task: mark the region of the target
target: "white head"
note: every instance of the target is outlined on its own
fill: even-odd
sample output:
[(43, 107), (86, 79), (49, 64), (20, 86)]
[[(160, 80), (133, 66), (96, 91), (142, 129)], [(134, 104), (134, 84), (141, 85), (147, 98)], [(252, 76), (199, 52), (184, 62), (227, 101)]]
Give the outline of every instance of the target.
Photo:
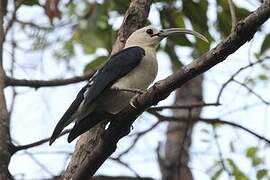
[(183, 34), (190, 34), (203, 40), (207, 42), (208, 42), (206, 38), (204, 36), (197, 32), (190, 30), (182, 28), (172, 28), (161, 30), (158, 29), (150, 25), (137, 30), (131, 34), (127, 40), (125, 47), (125, 48), (133, 46), (148, 47), (153, 48), (157, 47), (157, 46), (162, 39), (169, 36), (170, 35), (178, 33)]

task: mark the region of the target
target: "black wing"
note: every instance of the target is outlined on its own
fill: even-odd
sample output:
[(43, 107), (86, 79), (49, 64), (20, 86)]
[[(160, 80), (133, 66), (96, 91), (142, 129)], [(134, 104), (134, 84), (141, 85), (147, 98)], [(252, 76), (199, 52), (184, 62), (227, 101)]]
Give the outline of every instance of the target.
[(145, 50), (139, 47), (135, 46), (123, 50), (112, 56), (111, 58), (100, 71), (93, 79), (93, 83), (92, 85), (87, 92), (85, 99), (85, 105), (87, 106), (91, 104), (103, 91), (105, 89), (108, 87), (112, 86), (116, 81), (127, 74), (139, 64), (145, 54)]
[[(76, 112), (78, 108), (81, 104), (83, 102), (86, 108), (92, 104), (105, 89), (111, 86), (119, 79), (127, 74), (139, 64), (145, 54), (145, 50), (137, 46), (127, 48), (119, 52), (112, 56), (106, 64), (98, 72), (91, 80), (92, 84), (89, 87), (89, 83), (81, 89), (76, 98), (62, 117), (56, 126), (50, 140), (50, 145), (52, 144), (66, 126), (71, 123), (74, 118), (71, 116)], [(89, 114), (81, 115), (81, 116), (85, 117)], [(86, 111), (81, 111), (84, 112)]]

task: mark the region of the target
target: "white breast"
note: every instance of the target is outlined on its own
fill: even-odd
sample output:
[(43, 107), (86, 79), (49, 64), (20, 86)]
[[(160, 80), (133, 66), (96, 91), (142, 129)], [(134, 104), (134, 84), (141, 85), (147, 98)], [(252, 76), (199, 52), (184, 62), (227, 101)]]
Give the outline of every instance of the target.
[(117, 81), (113, 86), (113, 87), (124, 88), (129, 88), (140, 89), (144, 90), (148, 88), (149, 85), (153, 82), (156, 77), (158, 70), (158, 66), (156, 58), (156, 53), (154, 48), (144, 48), (145, 52), (145, 55), (139, 65), (132, 70), (132, 71), (122, 78)]
[[(115, 83), (114, 83), (112, 87), (120, 88), (124, 89), (126, 88), (135, 89), (139, 89), (143, 90), (147, 89), (149, 85), (153, 82), (157, 74), (158, 68), (156, 57), (155, 49), (151, 48), (147, 49), (144, 48), (146, 53), (139, 65), (136, 67), (130, 72), (125, 76), (120, 79)], [(129, 104), (130, 100), (135, 94), (133, 93), (121, 91), (110, 91), (110, 90), (102, 94), (102, 95), (99, 99), (97, 105), (96, 110), (102, 109), (102, 111), (110, 112), (111, 113), (116, 114)]]

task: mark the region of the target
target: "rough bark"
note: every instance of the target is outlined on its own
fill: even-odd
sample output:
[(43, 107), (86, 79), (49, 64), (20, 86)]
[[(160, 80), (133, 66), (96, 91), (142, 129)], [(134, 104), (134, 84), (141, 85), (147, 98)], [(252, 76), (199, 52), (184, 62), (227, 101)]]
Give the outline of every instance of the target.
[(5, 93), (4, 95), (5, 81), (5, 73), (3, 67), (3, 42), (4, 38), (3, 25), (3, 15), (4, 17), (3, 11), (4, 13), (3, 1), (0, 1), (0, 180), (8, 180), (13, 179), (8, 169), (8, 167), (12, 153), (10, 135), (10, 125), (9, 116), (6, 104)]
[[(101, 123), (90, 131), (81, 136), (76, 145), (75, 151), (69, 164), (67, 169), (64, 174), (64, 179), (86, 179), (92, 176), (100, 165), (105, 161), (107, 156), (103, 156), (105, 158), (97, 159), (100, 161), (96, 161), (93, 157), (102, 156), (99, 151), (96, 146), (101, 143), (101, 135), (105, 132), (104, 128), (105, 124)], [(125, 15), (124, 20), (118, 32), (118, 36), (115, 43), (113, 48), (112, 53), (113, 54), (122, 49), (129, 35), (134, 31), (144, 26), (149, 12), (152, 1), (150, 0), (132, 0), (130, 5)], [(93, 164), (91, 165), (96, 164), (96, 168), (91, 168), (90, 171), (87, 167), (81, 168), (82, 164), (87, 165), (89, 161)]]
[[(156, 83), (147, 92), (142, 94), (137, 97), (135, 102), (136, 108), (128, 105), (124, 110), (114, 117), (114, 119), (107, 130), (102, 134), (101, 138), (96, 140), (97, 143), (92, 148), (88, 155), (92, 155), (84, 158), (85, 159), (80, 165), (74, 176), (79, 177), (87, 177), (82, 179), (86, 179), (90, 176), (79, 176), (85, 173), (89, 175), (88, 170), (92, 173), (96, 171), (103, 162), (107, 158), (115, 151), (117, 142), (123, 137), (129, 133), (130, 127), (137, 117), (146, 109), (164, 99), (167, 98), (170, 93), (176, 89), (181, 87), (186, 83), (192, 79), (205, 72), (219, 63), (225, 60), (229, 55), (233, 53), (253, 37), (258, 28), (270, 17), (270, 0), (267, 0), (255, 11), (242, 21), (238, 23), (235, 29), (228, 37), (228, 38), (220, 43), (215, 47), (188, 65), (183, 67), (165, 79)], [(72, 178), (76, 180), (80, 178)]]

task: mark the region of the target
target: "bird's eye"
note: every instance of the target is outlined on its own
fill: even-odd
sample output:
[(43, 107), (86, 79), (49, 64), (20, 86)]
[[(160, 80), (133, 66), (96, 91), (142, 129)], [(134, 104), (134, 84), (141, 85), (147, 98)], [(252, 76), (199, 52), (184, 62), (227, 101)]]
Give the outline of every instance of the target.
[(147, 34), (152, 35), (153, 34), (153, 30), (151, 29), (147, 29), (146, 32)]

